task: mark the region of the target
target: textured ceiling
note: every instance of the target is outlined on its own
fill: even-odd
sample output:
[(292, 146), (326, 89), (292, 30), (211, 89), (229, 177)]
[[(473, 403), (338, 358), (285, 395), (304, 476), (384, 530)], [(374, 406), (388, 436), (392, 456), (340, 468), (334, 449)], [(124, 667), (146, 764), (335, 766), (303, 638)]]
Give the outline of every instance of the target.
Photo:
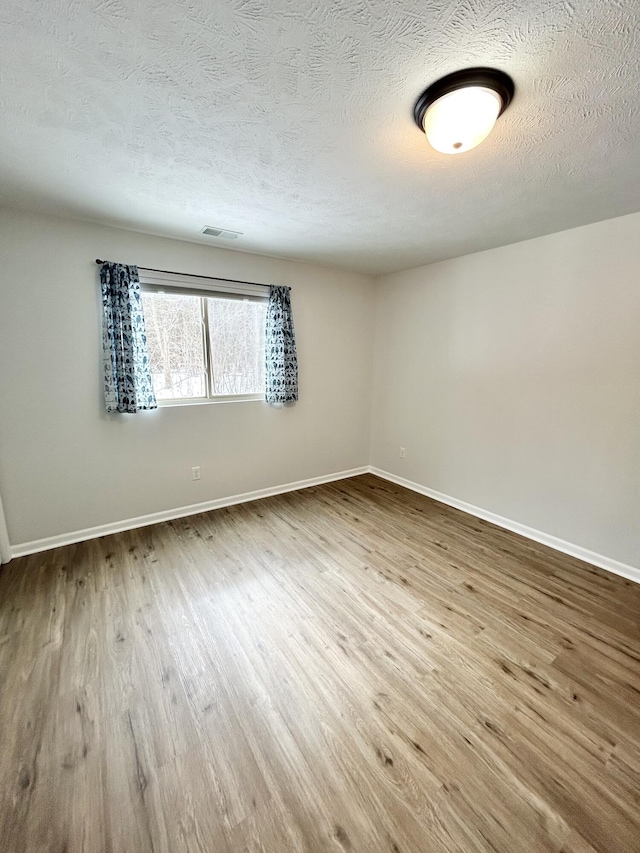
[[(228, 243), (197, 236), (205, 224), (245, 232), (231, 247), (381, 273), (495, 246), (640, 209), (640, 0), (255, 0), (4, 0), (0, 6), (0, 202), (230, 247)], [(516, 82), (515, 100), (482, 147), (455, 157), (435, 153), (412, 122), (412, 106), (424, 87), (443, 74), (470, 65), (492, 65), (509, 72)]]

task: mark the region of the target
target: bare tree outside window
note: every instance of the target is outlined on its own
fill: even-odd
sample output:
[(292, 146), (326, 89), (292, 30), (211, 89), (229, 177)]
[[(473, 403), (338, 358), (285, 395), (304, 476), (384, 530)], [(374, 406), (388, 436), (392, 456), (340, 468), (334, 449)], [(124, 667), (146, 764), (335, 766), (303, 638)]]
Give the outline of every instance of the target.
[(236, 395), (263, 393), (265, 381), (264, 335), (265, 327), (265, 303), (260, 302), (207, 298), (209, 320), (211, 395)]
[(157, 399), (166, 401), (238, 396), (260, 395), (264, 393), (265, 375), (264, 338), (267, 302), (143, 291), (142, 295), (151, 375)]
[(201, 298), (194, 296), (147, 293), (143, 292), (142, 296), (152, 380), (157, 399), (180, 399), (206, 396), (206, 375), (203, 336)]

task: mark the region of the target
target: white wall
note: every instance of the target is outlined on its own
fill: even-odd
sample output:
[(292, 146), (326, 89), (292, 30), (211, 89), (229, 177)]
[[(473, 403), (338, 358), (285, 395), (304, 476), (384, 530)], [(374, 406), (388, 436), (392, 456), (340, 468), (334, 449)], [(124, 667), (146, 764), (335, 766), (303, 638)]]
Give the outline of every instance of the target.
[[(368, 463), (372, 353), (372, 280), (364, 276), (93, 225), (0, 210), (0, 484), (11, 545), (151, 513), (364, 466)], [(261, 402), (225, 403), (167, 408), (135, 415), (106, 415), (101, 397), (99, 285), (95, 257), (169, 270), (291, 285), (300, 370), (300, 401), (295, 407), (277, 410)], [(192, 465), (201, 465), (202, 480), (191, 481)]]
[[(382, 278), (374, 286), (368, 277), (88, 224), (0, 210), (0, 487), (12, 545), (138, 516), (359, 467), (368, 464), (619, 561), (640, 567), (640, 213)], [(291, 285), (299, 350), (301, 399), (293, 409), (274, 410), (261, 402), (168, 408), (133, 416), (107, 415), (102, 408), (100, 366), (100, 320), (96, 256), (173, 270)], [(191, 481), (191, 465), (202, 467), (202, 481)], [(375, 359), (372, 346), (373, 303), (376, 307)], [(408, 449), (405, 461), (397, 457), (400, 445)]]
[[(384, 277), (378, 281), (371, 461), (374, 466), (437, 491), (635, 567), (640, 567), (640, 213)], [(406, 447), (406, 460), (399, 459), (399, 446)]]
[(11, 549), (2, 502), (1, 495), (0, 496), (0, 564), (9, 562), (11, 558)]

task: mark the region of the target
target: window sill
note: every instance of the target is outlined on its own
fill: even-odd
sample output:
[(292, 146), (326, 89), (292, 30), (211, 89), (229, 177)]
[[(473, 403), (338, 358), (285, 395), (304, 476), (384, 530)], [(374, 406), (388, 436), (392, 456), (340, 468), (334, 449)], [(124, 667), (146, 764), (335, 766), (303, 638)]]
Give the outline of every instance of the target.
[(158, 408), (167, 408), (191, 406), (198, 406), (214, 404), (227, 403), (261, 402), (265, 402), (264, 395), (231, 395), (229, 396), (222, 396), (214, 398), (183, 399), (177, 400), (157, 400)]

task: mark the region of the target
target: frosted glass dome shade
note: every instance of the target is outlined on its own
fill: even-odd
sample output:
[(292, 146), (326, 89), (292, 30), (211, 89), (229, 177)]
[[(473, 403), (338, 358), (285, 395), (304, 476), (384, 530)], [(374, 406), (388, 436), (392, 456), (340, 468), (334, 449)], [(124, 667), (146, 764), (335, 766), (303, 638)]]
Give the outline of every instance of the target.
[(485, 140), (493, 128), (502, 108), (502, 100), (499, 94), (491, 88), (475, 85), (459, 88), (440, 97), (429, 106), (424, 117), (423, 126), (428, 140), (434, 149), (443, 153), (455, 154), (467, 151), (475, 147)]

